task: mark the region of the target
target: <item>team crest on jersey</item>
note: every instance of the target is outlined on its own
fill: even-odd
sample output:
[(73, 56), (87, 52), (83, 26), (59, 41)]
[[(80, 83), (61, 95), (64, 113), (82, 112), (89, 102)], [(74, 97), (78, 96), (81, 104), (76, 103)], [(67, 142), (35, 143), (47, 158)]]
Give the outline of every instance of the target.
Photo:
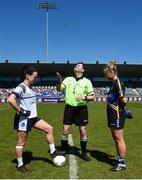
[(21, 126), (24, 127), (25, 125), (24, 121), (23, 123), (22, 121)]
[(19, 123), (19, 128), (17, 129), (25, 131), (27, 127), (27, 121), (29, 120), (25, 119), (23, 120)]

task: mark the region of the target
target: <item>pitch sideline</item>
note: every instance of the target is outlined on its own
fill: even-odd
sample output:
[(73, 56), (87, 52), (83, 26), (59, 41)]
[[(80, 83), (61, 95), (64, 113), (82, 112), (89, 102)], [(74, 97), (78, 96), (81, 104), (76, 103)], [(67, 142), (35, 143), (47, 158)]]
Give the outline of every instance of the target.
[[(78, 169), (77, 162), (74, 154), (69, 154), (69, 178), (72, 179), (78, 179), (78, 174), (77, 176), (78, 170), (77, 172)], [(68, 141), (70, 146), (73, 147), (74, 146), (72, 136), (73, 135), (69, 134)]]

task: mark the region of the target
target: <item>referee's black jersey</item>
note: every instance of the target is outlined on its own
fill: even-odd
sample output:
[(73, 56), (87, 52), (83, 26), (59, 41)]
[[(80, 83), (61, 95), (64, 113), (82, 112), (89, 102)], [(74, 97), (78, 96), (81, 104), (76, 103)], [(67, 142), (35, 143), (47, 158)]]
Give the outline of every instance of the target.
[(108, 95), (108, 100), (107, 98), (108, 105), (113, 106), (111, 107), (119, 106), (119, 108), (124, 109), (124, 108), (120, 100), (120, 98), (124, 96), (125, 92), (125, 87), (123, 81), (122, 83), (118, 77), (117, 79), (113, 81), (110, 87), (110, 89)]

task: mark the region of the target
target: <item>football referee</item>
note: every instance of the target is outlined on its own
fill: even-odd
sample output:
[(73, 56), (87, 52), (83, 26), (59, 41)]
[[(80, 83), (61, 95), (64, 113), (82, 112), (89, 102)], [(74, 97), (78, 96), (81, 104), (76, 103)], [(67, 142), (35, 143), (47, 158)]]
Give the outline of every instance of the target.
[(79, 62), (75, 65), (74, 69), (74, 73), (75, 75), (71, 77), (66, 77), (62, 82), (62, 78), (61, 76), (57, 71), (57, 76), (58, 80), (57, 89), (59, 91), (64, 91), (65, 95), (65, 105), (63, 121), (63, 130), (61, 138), (61, 144), (62, 150), (63, 150), (67, 151), (69, 146), (68, 143), (68, 136), (71, 130), (72, 123), (79, 127), (80, 135), (80, 142), (82, 154), (81, 153), (81, 158), (86, 161), (90, 161), (91, 160), (87, 154), (86, 155), (87, 135), (88, 114), (87, 106), (87, 102), (89, 101), (93, 101), (94, 99), (94, 93), (92, 84), (90, 80), (84, 77), (85, 67), (83, 63)]

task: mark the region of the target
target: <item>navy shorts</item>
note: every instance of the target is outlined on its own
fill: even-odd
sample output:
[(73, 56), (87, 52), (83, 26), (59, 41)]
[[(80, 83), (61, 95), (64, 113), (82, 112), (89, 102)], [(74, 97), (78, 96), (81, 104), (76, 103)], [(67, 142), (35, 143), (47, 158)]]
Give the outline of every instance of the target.
[(108, 127), (112, 128), (116, 128), (123, 129), (125, 124), (126, 114), (124, 110), (120, 109), (119, 112), (118, 112), (111, 107), (108, 106), (107, 109), (108, 126)]
[(20, 115), (17, 113), (16, 112), (14, 119), (14, 129), (16, 129), (18, 131), (31, 131), (33, 126), (40, 120), (42, 119), (40, 117), (36, 117), (32, 118), (29, 119), (22, 115)]
[(87, 106), (79, 106), (75, 107), (75, 106), (66, 105), (65, 107), (64, 114), (63, 124), (66, 125), (70, 125), (74, 124), (78, 126), (86, 126), (88, 123), (88, 111)]

